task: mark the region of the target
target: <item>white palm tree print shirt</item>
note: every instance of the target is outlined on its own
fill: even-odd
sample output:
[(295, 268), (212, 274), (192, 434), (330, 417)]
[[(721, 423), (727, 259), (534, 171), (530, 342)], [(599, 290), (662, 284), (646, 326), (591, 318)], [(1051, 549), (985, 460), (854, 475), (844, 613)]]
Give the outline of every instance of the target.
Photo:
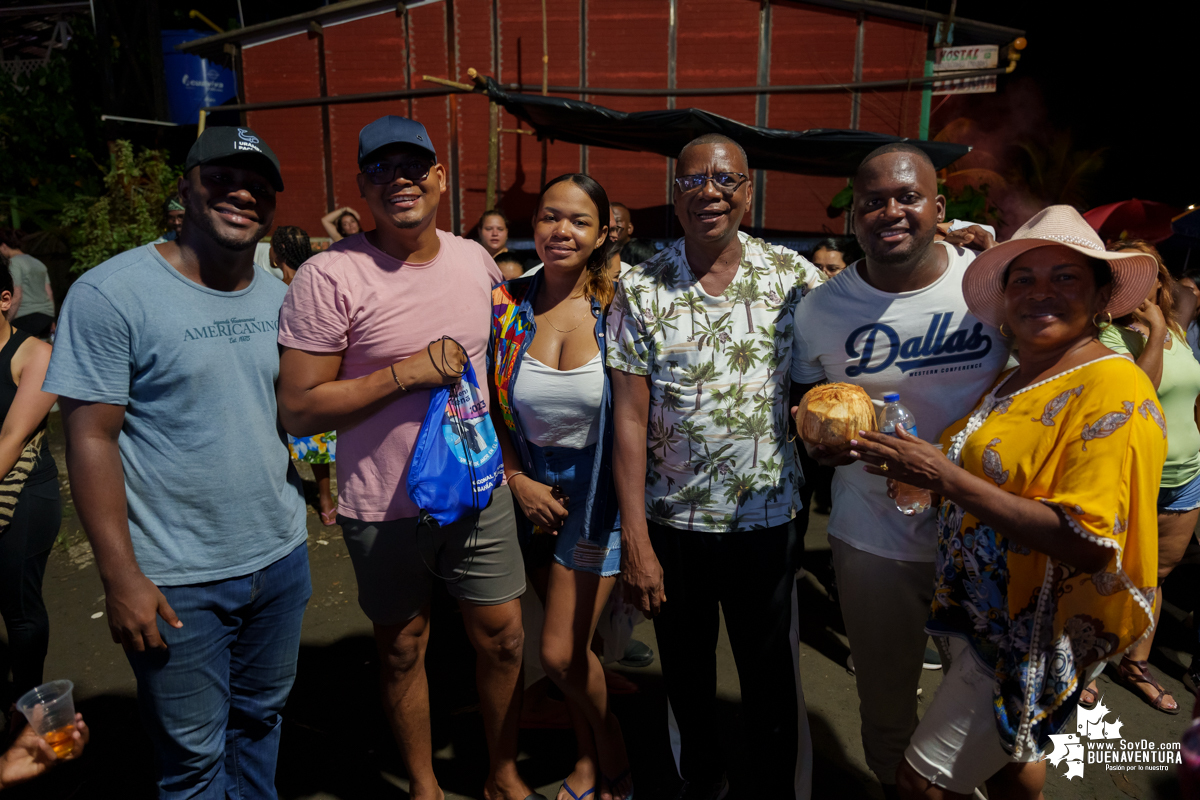
[(788, 386), (795, 309), (804, 291), (825, 279), (815, 266), (791, 250), (739, 233), (744, 253), (737, 274), (722, 296), (708, 296), (686, 262), (683, 238), (623, 275), (608, 318), (608, 367), (652, 379), (647, 450), (646, 509), (650, 520), (679, 529), (724, 532), (776, 526), (791, 520), (800, 506), (798, 466), (788, 436)]

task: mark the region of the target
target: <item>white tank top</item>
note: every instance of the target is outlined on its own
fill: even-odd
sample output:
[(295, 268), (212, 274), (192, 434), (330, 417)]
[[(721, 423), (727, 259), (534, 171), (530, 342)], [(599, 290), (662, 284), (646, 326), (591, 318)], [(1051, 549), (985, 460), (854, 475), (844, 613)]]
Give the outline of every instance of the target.
[(599, 352), (586, 364), (571, 370), (558, 370), (543, 364), (527, 352), (523, 356), (512, 394), (512, 403), (528, 441), (540, 447), (584, 448), (598, 441), (599, 413), (603, 397), (604, 365)]

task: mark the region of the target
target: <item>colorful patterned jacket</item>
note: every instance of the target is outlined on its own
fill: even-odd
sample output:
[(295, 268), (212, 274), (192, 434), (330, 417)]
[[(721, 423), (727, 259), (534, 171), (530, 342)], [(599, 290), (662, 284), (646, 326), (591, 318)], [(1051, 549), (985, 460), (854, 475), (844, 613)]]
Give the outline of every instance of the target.
[[(487, 367), (489, 385), (495, 389), (499, 409), (524, 470), (531, 475), (534, 471), (528, 445), (517, 413), (511, 402), (512, 388), (517, 380), (521, 361), (537, 333), (532, 304), (542, 281), (539, 272), (511, 280), (493, 289), (492, 327), (489, 339)], [(612, 394), (608, 371), (605, 367), (604, 384), (599, 421), (600, 434), (586, 506), (585, 538), (603, 541), (618, 523), (618, 508), (612, 476), (613, 431), (612, 426)], [(605, 319), (606, 310), (593, 299), (592, 312), (596, 320), (595, 333), (602, 360), (607, 363), (607, 345)], [(532, 529), (527, 520), (522, 520), (522, 533)]]

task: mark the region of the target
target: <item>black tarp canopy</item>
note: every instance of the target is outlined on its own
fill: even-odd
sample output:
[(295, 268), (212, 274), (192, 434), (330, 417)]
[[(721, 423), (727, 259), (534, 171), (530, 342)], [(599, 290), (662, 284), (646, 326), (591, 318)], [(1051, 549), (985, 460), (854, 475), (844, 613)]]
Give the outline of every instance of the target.
[(689, 140), (706, 133), (724, 133), (745, 148), (751, 168), (809, 175), (852, 177), (863, 157), (882, 144), (906, 141), (924, 150), (940, 170), (970, 151), (968, 146), (943, 142), (917, 140), (857, 130), (818, 129), (799, 131), (755, 127), (695, 108), (626, 113), (572, 99), (507, 92), (489, 77), (486, 91), (490, 98), (533, 127), (539, 138), (622, 150), (651, 152), (674, 158)]

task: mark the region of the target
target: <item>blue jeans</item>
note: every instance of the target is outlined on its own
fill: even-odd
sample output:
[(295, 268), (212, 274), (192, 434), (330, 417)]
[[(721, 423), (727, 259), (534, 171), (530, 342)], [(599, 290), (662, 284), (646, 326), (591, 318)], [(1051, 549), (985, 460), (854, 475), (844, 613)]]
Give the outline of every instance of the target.
[(303, 613), (312, 592), (306, 547), (303, 543), (285, 557), (250, 575), (195, 585), (160, 588), (184, 627), (175, 630), (159, 618), (158, 629), (169, 649), (126, 653), (137, 679), (139, 704), (143, 720), (155, 745), (159, 771), (159, 796), (162, 800), (191, 798), (249, 800), (277, 798), (274, 782), (281, 729), (281, 713), (295, 678)]

